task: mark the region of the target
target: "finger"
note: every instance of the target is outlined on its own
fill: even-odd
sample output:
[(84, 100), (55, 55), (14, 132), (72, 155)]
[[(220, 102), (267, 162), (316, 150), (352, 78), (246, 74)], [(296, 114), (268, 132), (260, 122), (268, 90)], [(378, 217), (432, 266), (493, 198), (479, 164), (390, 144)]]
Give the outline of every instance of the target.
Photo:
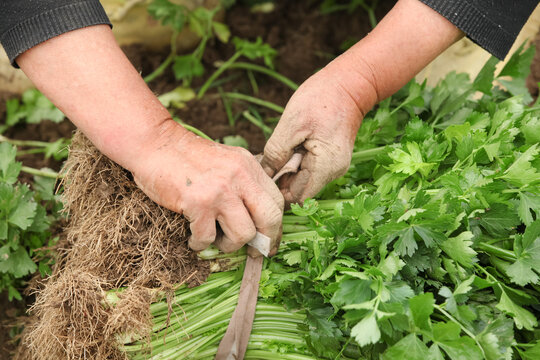
[(282, 196), (275, 184), (271, 183), (270, 186), (262, 188), (258, 186), (251, 189), (243, 194), (244, 202), (250, 213), (257, 230), (271, 239), (270, 250), (270, 256), (274, 255), (277, 251), (281, 237), (281, 228), (283, 212), (283, 207), (284, 201)]
[(207, 248), (211, 244), (215, 241), (216, 237), (216, 225), (215, 218), (211, 216), (201, 216), (190, 222), (191, 235), (188, 241), (188, 244), (191, 249), (195, 251), (201, 251)]
[[(308, 140), (305, 147), (310, 149), (302, 160), (301, 170), (295, 174), (285, 175), (279, 183), (284, 197), (287, 204), (294, 203), (302, 203), (306, 198), (315, 196), (326, 184), (342, 175), (347, 171), (350, 158), (342, 156), (333, 156), (329, 149), (321, 144), (313, 147)], [(343, 157), (343, 161), (335, 160)]]
[(299, 122), (293, 120), (299, 117), (298, 115), (289, 116), (284, 115), (276, 127), (272, 135), (265, 146), (261, 164), (266, 174), (272, 177), (284, 166), (294, 153), (294, 149), (305, 141), (309, 134), (310, 130), (308, 129), (299, 129), (293, 128), (294, 124)]
[(218, 248), (224, 252), (227, 253), (235, 251), (239, 249), (245, 244), (254, 238), (256, 234), (256, 228), (250, 215), (243, 202), (239, 199), (237, 199), (232, 206), (224, 206), (224, 210), (217, 218), (220, 226), (223, 231), (223, 236), (217, 238), (215, 243)]

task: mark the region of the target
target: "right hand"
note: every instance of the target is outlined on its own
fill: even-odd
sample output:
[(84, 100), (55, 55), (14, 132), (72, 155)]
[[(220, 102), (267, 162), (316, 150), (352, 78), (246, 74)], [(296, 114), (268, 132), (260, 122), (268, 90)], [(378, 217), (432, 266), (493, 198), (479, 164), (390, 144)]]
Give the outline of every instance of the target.
[[(281, 225), (284, 201), (280, 191), (253, 156), (245, 149), (214, 143), (196, 136), (171, 120), (166, 120), (158, 140), (151, 141), (142, 154), (137, 168), (132, 170), (137, 185), (153, 200), (160, 205), (185, 216), (190, 222), (191, 235), (188, 245), (195, 251), (203, 250), (213, 243), (224, 252), (233, 252), (255, 237), (257, 230), (272, 239), (272, 248), (271, 255), (275, 253), (281, 236)], [(221, 237), (216, 229), (216, 220), (224, 233)]]

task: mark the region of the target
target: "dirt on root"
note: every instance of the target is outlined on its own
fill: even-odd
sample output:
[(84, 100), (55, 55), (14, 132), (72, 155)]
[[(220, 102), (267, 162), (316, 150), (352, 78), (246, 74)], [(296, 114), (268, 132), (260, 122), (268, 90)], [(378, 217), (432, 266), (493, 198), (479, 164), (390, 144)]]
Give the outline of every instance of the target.
[[(147, 197), (136, 185), (129, 173), (100, 153), (83, 134), (77, 132), (72, 141), (69, 158), (63, 170), (65, 174), (63, 200), (70, 219), (64, 230), (64, 242), (57, 248), (57, 260), (51, 276), (36, 296), (36, 300), (31, 309), (32, 319), (23, 334), (23, 344), (16, 355), (16, 359), (123, 359), (127, 356), (118, 350), (117, 335), (129, 329), (131, 334), (147, 337), (152, 324), (148, 306), (158, 295), (172, 291), (179, 284), (197, 285), (204, 282), (209, 272), (208, 264), (198, 259), (197, 254), (187, 249), (188, 223), (182, 216), (159, 206)], [(127, 288), (119, 294), (119, 301), (114, 305), (107, 303), (107, 291), (120, 287)]]

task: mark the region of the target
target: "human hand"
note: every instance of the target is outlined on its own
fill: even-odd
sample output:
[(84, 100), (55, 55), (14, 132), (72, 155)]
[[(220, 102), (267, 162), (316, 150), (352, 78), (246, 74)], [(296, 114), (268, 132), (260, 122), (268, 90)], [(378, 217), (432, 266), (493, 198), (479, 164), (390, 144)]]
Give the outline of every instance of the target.
[[(188, 245), (195, 251), (203, 250), (213, 243), (224, 252), (233, 252), (255, 237), (257, 230), (272, 239), (271, 255), (275, 254), (281, 234), (281, 225), (284, 202), (281, 193), (253, 156), (245, 149), (218, 144), (201, 138), (186, 130), (169, 119), (162, 131), (159, 139), (150, 144), (150, 149), (136, 168), (132, 170), (137, 185), (155, 202), (175, 212), (182, 213), (190, 222), (191, 235)], [(223, 231), (222, 235), (216, 231), (216, 220)]]
[(349, 92), (344, 82), (339, 81), (340, 77), (335, 72), (336, 67), (328, 66), (305, 81), (290, 99), (280, 120), (264, 149), (264, 156), (261, 164), (267, 173), (274, 174), (291, 158), (296, 148), (302, 146), (306, 151), (299, 171), (295, 174), (284, 175), (279, 183), (282, 192), (287, 203), (302, 202), (305, 198), (315, 196), (324, 185), (342, 175), (346, 172), (349, 166), (354, 144), (355, 137), (363, 116), (361, 109)]

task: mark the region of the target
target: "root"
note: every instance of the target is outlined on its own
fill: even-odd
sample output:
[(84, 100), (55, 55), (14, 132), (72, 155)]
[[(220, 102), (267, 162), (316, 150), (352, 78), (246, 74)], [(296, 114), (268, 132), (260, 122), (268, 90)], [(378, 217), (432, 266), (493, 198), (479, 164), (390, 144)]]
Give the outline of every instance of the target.
[[(194, 287), (205, 280), (210, 269), (206, 262), (199, 261), (195, 253), (189, 250), (187, 245), (188, 223), (182, 216), (159, 206), (149, 199), (136, 185), (129, 173), (100, 153), (83, 134), (77, 133), (73, 139), (69, 158), (64, 169), (64, 204), (69, 216), (69, 221), (64, 231), (65, 245), (58, 248), (58, 260), (53, 269), (53, 275), (47, 280), (43, 289), (38, 291), (36, 303), (31, 310), (36, 322), (28, 329), (24, 342), (35, 359), (124, 359), (125, 355), (118, 350), (117, 337), (122, 334), (135, 335), (144, 338), (151, 327), (149, 308), (155, 289), (170, 290), (176, 284), (185, 282)], [(106, 291), (120, 287), (128, 287), (120, 295), (120, 300), (114, 305), (106, 303)]]

